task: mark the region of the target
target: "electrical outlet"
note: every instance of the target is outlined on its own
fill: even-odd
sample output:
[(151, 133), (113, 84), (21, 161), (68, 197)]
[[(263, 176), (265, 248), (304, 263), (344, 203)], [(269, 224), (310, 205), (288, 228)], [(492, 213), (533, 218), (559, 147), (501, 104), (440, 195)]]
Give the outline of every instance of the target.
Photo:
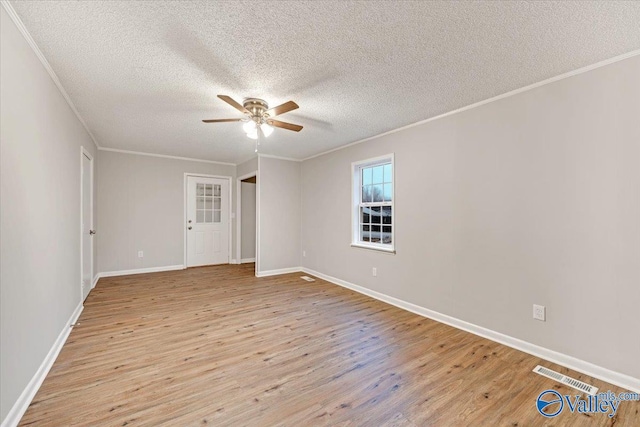
[(138, 258), (143, 258), (144, 254), (143, 256), (143, 251), (138, 251)]
[(377, 275), (377, 269), (378, 268), (374, 267), (372, 269), (372, 276), (376, 277)]
[(306, 251), (303, 250), (302, 252), (302, 256), (305, 257), (306, 257)]
[(546, 320), (546, 313), (545, 306), (533, 304), (533, 318), (537, 320), (544, 321)]

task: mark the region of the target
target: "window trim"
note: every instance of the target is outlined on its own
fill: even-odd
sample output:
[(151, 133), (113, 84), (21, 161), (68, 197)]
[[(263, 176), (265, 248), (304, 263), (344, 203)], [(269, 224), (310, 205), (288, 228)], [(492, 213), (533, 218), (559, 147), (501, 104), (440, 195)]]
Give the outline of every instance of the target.
[[(351, 165), (351, 183), (352, 187), (351, 198), (351, 247), (368, 249), (395, 254), (395, 239), (396, 221), (395, 200), (396, 196), (395, 187), (396, 174), (394, 152), (386, 155), (376, 157), (354, 162)], [(359, 230), (359, 212), (362, 189), (362, 178), (361, 169), (367, 167), (390, 162), (392, 166), (392, 195), (391, 205), (393, 218), (394, 218), (391, 229), (391, 236), (392, 240), (391, 244), (364, 242), (359, 240), (360, 235)]]

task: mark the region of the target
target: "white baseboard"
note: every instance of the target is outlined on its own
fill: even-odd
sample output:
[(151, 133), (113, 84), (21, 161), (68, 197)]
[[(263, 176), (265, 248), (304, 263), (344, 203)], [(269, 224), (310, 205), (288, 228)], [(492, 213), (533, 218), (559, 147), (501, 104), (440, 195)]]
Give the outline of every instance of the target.
[(255, 277), (265, 277), (277, 275), (286, 274), (297, 272), (301, 272), (302, 271), (302, 267), (290, 267), (292, 268), (287, 268), (257, 272)]
[(127, 270), (111, 271), (98, 273), (97, 277), (99, 278), (138, 274), (139, 274), (170, 271), (181, 270), (185, 269), (184, 265), (172, 265), (174, 266), (169, 266), (155, 267), (135, 269)]
[(229, 264), (238, 264), (237, 260), (235, 259), (230, 259), (229, 262)]
[(640, 394), (640, 379), (602, 367), (580, 359), (561, 353), (497, 332), (435, 311), (404, 301), (328, 275), (303, 267), (301, 271), (373, 298), (425, 317), (488, 339), (579, 372)]
[(51, 368), (67, 339), (71, 331), (71, 325), (75, 324), (83, 309), (82, 302), (76, 308), (68, 321), (65, 325), (38, 369), (21, 394), (5, 418), (2, 422), (1, 427), (13, 427), (17, 426), (20, 420), (28, 408)]
[(97, 284), (97, 283), (100, 278), (101, 277), (99, 273), (94, 276), (92, 284), (91, 289), (94, 289)]
[(254, 258), (244, 258), (240, 260), (240, 264), (249, 263), (253, 263), (257, 260)]

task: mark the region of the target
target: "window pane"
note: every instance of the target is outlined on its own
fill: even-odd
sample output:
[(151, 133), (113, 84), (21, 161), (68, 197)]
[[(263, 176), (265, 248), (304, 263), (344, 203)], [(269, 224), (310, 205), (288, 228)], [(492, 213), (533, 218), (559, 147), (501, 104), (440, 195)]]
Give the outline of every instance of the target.
[(367, 202), (371, 202), (372, 200), (372, 186), (368, 185), (369, 186), (363, 186), (362, 189), (362, 202), (366, 203)]
[(373, 169), (373, 173), (372, 182), (374, 184), (383, 183), (383, 166), (377, 166), (372, 168)]
[(389, 183), (393, 182), (392, 165), (390, 164), (386, 164), (388, 165), (384, 165), (384, 181), (385, 183)]
[(205, 201), (205, 209), (210, 210), (212, 209), (212, 199), (210, 198), (206, 198)]
[(221, 221), (221, 211), (216, 211), (218, 210), (214, 211), (213, 210), (214, 215), (213, 220), (213, 222), (218, 223), (222, 222)]
[(392, 201), (392, 195), (393, 185), (391, 184), (384, 184), (384, 200), (387, 201)]
[(361, 207), (361, 213), (360, 218), (361, 216), (361, 221), (359, 222), (366, 224), (370, 223), (370, 208), (363, 207), (362, 209)]
[(379, 207), (372, 207), (371, 210), (371, 222), (375, 224), (380, 224), (381, 222), (381, 208)]
[(211, 223), (212, 221), (212, 211), (205, 211), (205, 222), (207, 223)]
[(388, 244), (392, 243), (392, 227), (390, 226), (383, 226), (382, 229), (382, 243)]
[(204, 211), (200, 210), (196, 212), (196, 223), (203, 223), (204, 221)]
[(370, 226), (368, 225), (365, 225), (361, 226), (361, 241), (370, 241), (370, 230), (369, 232)]
[(392, 224), (392, 207), (390, 206), (383, 206), (382, 209), (382, 216), (383, 224)]
[(221, 198), (216, 197), (215, 199), (214, 197), (214, 209), (221, 209)]
[(212, 184), (205, 184), (205, 195), (208, 196), (212, 196)]
[(221, 185), (217, 184), (215, 185), (214, 186), (214, 194), (212, 195), (219, 197), (221, 196)]
[(362, 171), (362, 185), (370, 185), (372, 182), (372, 168), (363, 168)]
[(373, 242), (381, 242), (381, 226), (377, 225), (372, 225), (371, 228), (371, 237), (370, 241)]
[(373, 192), (372, 190), (373, 196), (373, 202), (382, 202), (383, 200), (383, 185), (381, 184), (377, 184), (372, 186)]
[(204, 196), (204, 184), (198, 183), (196, 185), (196, 192), (197, 196)]
[(196, 202), (196, 209), (204, 209), (204, 197), (197, 197)]

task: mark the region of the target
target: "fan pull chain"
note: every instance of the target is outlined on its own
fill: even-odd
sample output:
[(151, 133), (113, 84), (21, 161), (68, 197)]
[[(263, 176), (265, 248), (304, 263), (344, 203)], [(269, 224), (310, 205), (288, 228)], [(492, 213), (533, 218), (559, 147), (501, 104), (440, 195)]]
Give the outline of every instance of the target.
[(260, 134), (259, 129), (256, 129), (257, 133), (256, 131), (255, 149), (255, 153), (258, 153), (259, 142), (260, 138)]
[(255, 152), (258, 153), (258, 148), (260, 145), (260, 143), (261, 139), (265, 137), (261, 127), (262, 126), (262, 122), (258, 122), (260, 123), (257, 123), (257, 136), (256, 141)]

